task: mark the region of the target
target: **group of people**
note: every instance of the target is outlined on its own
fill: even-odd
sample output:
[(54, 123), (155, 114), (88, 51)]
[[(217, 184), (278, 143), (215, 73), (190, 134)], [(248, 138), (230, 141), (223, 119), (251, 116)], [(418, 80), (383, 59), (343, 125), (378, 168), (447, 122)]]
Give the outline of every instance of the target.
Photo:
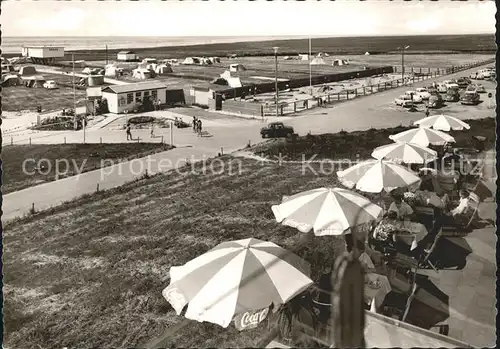
[(202, 121), (195, 116), (193, 116), (193, 120), (192, 125), (193, 131), (197, 133), (200, 136), (202, 132)]

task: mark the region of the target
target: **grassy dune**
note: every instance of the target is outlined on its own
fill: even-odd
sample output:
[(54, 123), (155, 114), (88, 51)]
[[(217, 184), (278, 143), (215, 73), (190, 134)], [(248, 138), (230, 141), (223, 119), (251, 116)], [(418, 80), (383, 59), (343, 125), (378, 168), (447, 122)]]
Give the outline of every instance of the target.
[[(59, 170), (61, 174), (58, 179), (77, 174), (79, 168), (83, 172), (99, 169), (102, 165), (103, 160), (108, 161), (104, 163), (109, 165), (109, 161), (116, 163), (131, 160), (135, 158), (146, 156), (154, 153), (171, 149), (171, 145), (155, 143), (141, 143), (129, 144), (69, 144), (47, 145), (16, 145), (4, 147), (2, 152), (3, 168), (3, 181), (2, 190), (3, 194), (23, 189), (46, 182), (56, 180), (56, 163), (59, 159)], [(46, 170), (37, 171), (34, 165), (42, 159), (50, 160), (50, 166), (45, 161)], [(26, 170), (33, 174), (23, 172), (23, 163), (26, 159), (32, 159), (36, 161), (25, 164)], [(68, 160), (69, 168), (63, 161)]]

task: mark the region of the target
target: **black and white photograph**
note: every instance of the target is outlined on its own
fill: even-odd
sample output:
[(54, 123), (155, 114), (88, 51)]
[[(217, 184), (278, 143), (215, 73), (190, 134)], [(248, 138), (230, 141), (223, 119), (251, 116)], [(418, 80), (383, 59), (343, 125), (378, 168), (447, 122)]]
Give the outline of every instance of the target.
[(3, 326), (2, 349), (201, 348), (473, 348), (496, 347), (497, 283), (496, 56), (496, 3), (492, 1), (311, 1), (85, 1), (1, 1), (1, 119), (0, 146)]

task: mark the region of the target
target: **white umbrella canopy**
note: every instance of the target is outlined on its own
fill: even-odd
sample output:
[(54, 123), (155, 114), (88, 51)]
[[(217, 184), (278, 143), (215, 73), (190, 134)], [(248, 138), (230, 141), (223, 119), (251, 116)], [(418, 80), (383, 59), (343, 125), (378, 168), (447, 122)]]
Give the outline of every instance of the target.
[(421, 127), (427, 127), (442, 131), (459, 130), (470, 129), (470, 126), (466, 123), (459, 119), (448, 115), (441, 114), (439, 115), (433, 115), (414, 122), (415, 125), (419, 125)]
[(341, 188), (319, 188), (312, 190), (306, 191), (283, 199), (283, 202), (279, 205), (273, 205), (272, 210), (275, 216), (277, 222), (296, 228), (301, 232), (306, 233), (313, 229), (316, 236), (335, 235), (341, 235), (349, 228), (364, 224), (377, 219), (382, 212), (382, 208), (372, 203), (366, 198), (349, 190)]
[(404, 131), (394, 135), (389, 136), (390, 139), (396, 142), (404, 142), (411, 143), (427, 147), (429, 144), (442, 145), (446, 143), (454, 143), (455, 139), (451, 136), (443, 132), (423, 127), (419, 127)]
[(409, 164), (424, 164), (434, 160), (437, 158), (437, 152), (431, 149), (419, 145), (406, 142), (398, 142), (391, 144), (385, 145), (375, 148), (371, 155), (377, 159), (386, 159), (403, 162)]
[[(170, 272), (171, 283), (161, 293), (180, 315), (185, 305), (189, 303), (185, 314), (186, 318), (201, 322), (205, 321), (217, 324), (225, 328), (229, 325), (235, 315), (246, 315), (234, 323), (240, 330), (250, 324), (255, 326), (265, 318), (270, 305), (274, 304), (276, 308), (281, 304), (285, 303), (303, 291), (314, 282), (309, 278), (310, 270), (310, 265), (298, 256), (284, 249), (273, 243), (250, 238), (240, 240), (221, 243), (213, 249), (181, 266), (171, 267)], [(252, 314), (248, 312), (258, 311)]]
[(397, 188), (413, 186), (420, 182), (420, 178), (410, 170), (402, 166), (392, 162), (384, 160), (367, 160), (342, 171), (338, 171), (337, 175), (342, 184), (349, 188), (355, 187), (360, 191), (372, 193), (380, 193), (384, 190), (389, 192)]

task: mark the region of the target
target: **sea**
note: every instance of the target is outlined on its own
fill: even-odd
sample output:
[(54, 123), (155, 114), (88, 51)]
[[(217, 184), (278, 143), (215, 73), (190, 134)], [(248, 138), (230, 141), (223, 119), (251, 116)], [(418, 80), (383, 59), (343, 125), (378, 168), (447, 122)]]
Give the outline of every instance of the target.
[(63, 37), (2, 37), (1, 44), (2, 53), (14, 54), (21, 53), (23, 46), (63, 46), (66, 51), (96, 49), (105, 49), (107, 44), (109, 50), (116, 49), (123, 49), (146, 48), (172, 46), (182, 46), (202, 44), (260, 41), (292, 39), (298, 39), (303, 37), (293, 36), (288, 36), (272, 37), (268, 36), (262, 37), (251, 37), (220, 36), (212, 37), (207, 36), (193, 37), (125, 37), (79, 37), (65, 36)]

